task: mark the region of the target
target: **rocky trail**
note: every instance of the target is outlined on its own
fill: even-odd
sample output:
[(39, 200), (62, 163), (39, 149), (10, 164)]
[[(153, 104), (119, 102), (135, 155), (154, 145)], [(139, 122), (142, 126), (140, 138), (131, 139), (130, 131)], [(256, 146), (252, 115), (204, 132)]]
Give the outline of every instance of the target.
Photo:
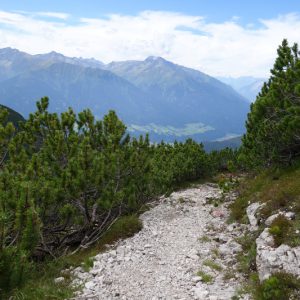
[[(206, 184), (174, 193), (168, 198), (161, 198), (156, 205), (140, 217), (143, 223), (143, 229), (133, 237), (119, 242), (113, 246), (109, 250), (94, 257), (94, 266), (86, 273), (80, 266), (72, 271), (74, 278), (73, 285), (82, 285), (82, 289), (78, 292), (75, 299), (126, 299), (130, 300), (153, 299), (194, 299), (227, 300), (234, 296), (236, 291), (241, 285), (243, 278), (235, 269), (236, 261), (235, 255), (243, 249), (235, 240), (246, 230), (246, 225), (232, 224), (228, 225), (226, 221), (228, 216), (228, 205), (235, 199), (235, 194), (228, 194), (224, 196), (217, 186), (210, 184)], [(243, 299), (248, 299), (245, 295)]]

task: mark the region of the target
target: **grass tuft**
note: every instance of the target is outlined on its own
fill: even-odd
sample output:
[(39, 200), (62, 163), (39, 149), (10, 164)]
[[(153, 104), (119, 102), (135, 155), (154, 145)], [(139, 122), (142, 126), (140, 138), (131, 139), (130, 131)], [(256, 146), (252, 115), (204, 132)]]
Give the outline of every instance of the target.
[(211, 239), (207, 236), (205, 235), (203, 236), (198, 239), (200, 242), (207, 243), (211, 241)]
[(201, 277), (202, 282), (207, 283), (212, 283), (213, 281), (213, 276), (210, 276), (212, 275), (206, 273), (201, 270), (200, 269), (197, 273), (197, 276)]
[(207, 266), (216, 271), (220, 271), (218, 272), (222, 271), (223, 268), (220, 265), (215, 262), (211, 260), (205, 260), (203, 263), (203, 265)]
[(219, 249), (216, 247), (211, 250), (211, 251), (214, 257), (215, 258), (219, 258), (221, 255)]

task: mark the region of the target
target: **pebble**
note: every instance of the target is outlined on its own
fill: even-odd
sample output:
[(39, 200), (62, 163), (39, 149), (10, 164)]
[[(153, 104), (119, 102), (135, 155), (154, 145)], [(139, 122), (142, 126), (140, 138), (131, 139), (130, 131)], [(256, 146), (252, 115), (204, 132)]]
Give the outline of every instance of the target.
[(54, 281), (56, 284), (64, 282), (65, 278), (63, 277), (58, 277), (54, 279)]

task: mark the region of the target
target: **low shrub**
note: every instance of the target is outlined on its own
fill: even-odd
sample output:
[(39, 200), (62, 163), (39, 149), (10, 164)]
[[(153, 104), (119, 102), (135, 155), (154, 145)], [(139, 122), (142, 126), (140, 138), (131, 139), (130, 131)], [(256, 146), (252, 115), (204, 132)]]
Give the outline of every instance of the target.
[(241, 223), (248, 223), (248, 219), (246, 215), (246, 209), (249, 204), (248, 203), (248, 199), (245, 197), (241, 196), (235, 200), (230, 206), (230, 216), (229, 220), (232, 221), (237, 221)]
[(300, 280), (293, 276), (289, 274), (285, 273), (276, 273), (262, 283), (257, 290), (255, 297), (256, 300), (285, 300), (289, 299), (290, 300), (295, 299), (293, 300), (299, 299), (300, 295)]
[(277, 211), (285, 208), (293, 203), (295, 197), (287, 192), (282, 191), (278, 193), (277, 193), (276, 197), (273, 197), (269, 196), (271, 199), (266, 202), (266, 205), (263, 206), (260, 211), (260, 215), (263, 219), (267, 219), (270, 216), (275, 212)]
[(238, 265), (238, 271), (243, 273), (249, 277), (255, 270), (256, 272), (256, 245), (255, 241), (257, 236), (256, 232), (251, 234), (246, 234), (243, 236), (237, 239), (238, 243), (242, 245), (243, 251), (237, 255)]
[(289, 231), (290, 231), (292, 226), (291, 221), (288, 220), (285, 216), (280, 214), (272, 223), (270, 227), (269, 232), (273, 237), (274, 238), (275, 246), (277, 247), (284, 243), (285, 237), (289, 235)]

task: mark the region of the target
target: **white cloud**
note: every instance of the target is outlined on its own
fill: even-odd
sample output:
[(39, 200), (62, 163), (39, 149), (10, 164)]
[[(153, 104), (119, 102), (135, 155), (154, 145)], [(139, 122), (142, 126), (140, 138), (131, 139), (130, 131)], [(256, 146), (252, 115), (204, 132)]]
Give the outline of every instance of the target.
[(70, 15), (66, 13), (54, 12), (39, 12), (37, 13), (36, 14), (36, 15), (44, 17), (54, 18), (64, 20), (68, 19), (70, 16)]
[[(283, 38), (288, 38), (290, 42), (300, 42), (300, 16), (296, 14), (290, 14), (267, 20), (259, 20), (259, 26), (251, 24), (245, 26), (239, 25), (239, 20), (236, 16), (224, 23), (214, 23), (206, 21), (202, 16), (191, 16), (178, 13), (154, 11), (145, 11), (135, 16), (114, 14), (97, 19), (81, 18), (75, 23), (68, 23), (69, 14), (48, 12), (36, 13), (30, 13), (0, 11), (0, 47), (14, 47), (30, 53), (45, 53), (53, 50), (69, 56), (94, 57), (105, 62), (116, 60), (141, 59), (151, 55), (160, 56), (177, 63), (201, 70), (212, 75), (221, 75), (240, 76), (244, 75), (267, 76), (276, 56), (276, 50)], [(50, 18), (41, 18), (41, 16), (49, 16)], [(57, 22), (52, 18), (59, 18)]]

